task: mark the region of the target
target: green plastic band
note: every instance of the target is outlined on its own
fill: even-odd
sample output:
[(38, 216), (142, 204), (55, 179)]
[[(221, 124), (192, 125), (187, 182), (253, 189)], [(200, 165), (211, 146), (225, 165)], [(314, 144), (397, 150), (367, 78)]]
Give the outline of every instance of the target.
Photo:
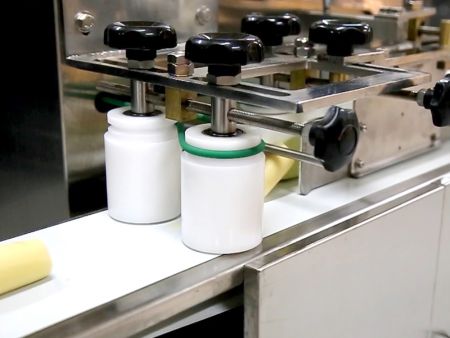
[(130, 106), (130, 104), (131, 103), (120, 100), (108, 97), (104, 97), (103, 100), (106, 103), (120, 107), (123, 107)]
[(197, 113), (196, 115), (196, 119), (201, 122), (206, 123), (210, 123), (211, 121), (211, 120), (210, 116), (206, 115), (207, 114)]
[(180, 145), (183, 150), (193, 155), (209, 158), (222, 159), (229, 159), (242, 158), (252, 156), (260, 153), (264, 151), (265, 147), (265, 142), (261, 139), (261, 143), (254, 147), (240, 150), (223, 151), (217, 150), (212, 150), (200, 148), (191, 145), (186, 142), (185, 137), (185, 128), (183, 124), (177, 121), (176, 125), (178, 132), (178, 136)]

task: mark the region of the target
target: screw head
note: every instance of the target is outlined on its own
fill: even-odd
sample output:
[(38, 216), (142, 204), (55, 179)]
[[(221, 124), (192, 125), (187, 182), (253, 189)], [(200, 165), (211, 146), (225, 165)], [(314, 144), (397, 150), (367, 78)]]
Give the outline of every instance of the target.
[(202, 26), (205, 25), (212, 20), (212, 12), (210, 8), (204, 5), (197, 9), (195, 17), (197, 23)]
[(357, 159), (355, 162), (355, 166), (360, 169), (364, 168), (365, 164), (366, 163), (362, 160), (361, 159)]
[(405, 0), (404, 3), (404, 7), (408, 10), (412, 11), (414, 10), (418, 10), (422, 9), (424, 4), (423, 0)]
[(74, 19), (75, 24), (78, 29), (78, 31), (85, 35), (89, 34), (93, 28), (95, 24), (95, 18), (93, 14), (88, 11), (80, 11), (75, 14)]

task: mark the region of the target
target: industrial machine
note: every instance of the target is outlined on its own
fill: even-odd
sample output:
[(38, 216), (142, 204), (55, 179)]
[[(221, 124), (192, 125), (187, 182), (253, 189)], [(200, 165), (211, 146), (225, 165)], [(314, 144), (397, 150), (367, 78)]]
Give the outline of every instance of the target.
[[(219, 318), (224, 318), (223, 330), (233, 326), (244, 337), (448, 337), (450, 333), (450, 74), (450, 20), (442, 20), (437, 27), (425, 24), (437, 11), (418, 0), (380, 6), (377, 13), (350, 13), (336, 10), (340, 3), (324, 1), (322, 9), (282, 4), (283, 12), (266, 1), (218, 3), (214, 1), (60, 1), (56, 3), (61, 51), (67, 150), (85, 154), (67, 166), (69, 178), (102, 172), (104, 163), (103, 136), (107, 128), (104, 114), (108, 112), (107, 171), (125, 185), (107, 184), (110, 195), (114, 185), (116, 199), (109, 199), (110, 216), (126, 223), (166, 222), (156, 225), (121, 224), (100, 212), (29, 234), (47, 241), (55, 261), (54, 274), (35, 288), (0, 298), (0, 335), (45, 337), (70, 336), (134, 336), (151, 337), (211, 333)], [(161, 115), (177, 124), (182, 153), (181, 226), (175, 210), (168, 211), (178, 198), (170, 165), (157, 174), (147, 161), (133, 163), (136, 157), (113, 159), (111, 148), (127, 135), (134, 137), (122, 153), (139, 152), (137, 159), (145, 155), (138, 142), (150, 130), (160, 133), (173, 126), (160, 121)], [(147, 200), (127, 195), (131, 177), (142, 186), (140, 175), (155, 175), (153, 196)], [(19, 328), (14, 322), (19, 318), (35, 318)], [(155, 143), (172, 140), (169, 131)], [(85, 122), (72, 129), (70, 119)], [(265, 206), (261, 179), (265, 170)], [(149, 155), (165, 161), (154, 148)], [(261, 225), (247, 232), (246, 225)], [(151, 221), (140, 221), (140, 212)], [(85, 244), (80, 254), (79, 241)]]

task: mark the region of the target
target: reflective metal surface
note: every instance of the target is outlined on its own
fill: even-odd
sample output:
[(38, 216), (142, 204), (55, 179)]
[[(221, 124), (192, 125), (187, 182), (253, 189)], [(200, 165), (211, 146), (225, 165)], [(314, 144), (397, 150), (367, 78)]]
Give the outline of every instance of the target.
[(257, 259), (245, 266), (244, 282), (245, 338), (292, 338), (303, 336), (311, 338), (338, 337), (394, 338), (399, 337), (426, 338), (430, 329), (438, 247), (442, 219), (443, 187), (437, 182), (427, 187), (395, 207), (370, 218), (360, 220), (356, 217), (336, 225), (341, 231), (332, 230), (334, 225), (330, 225), (328, 237), (312, 236)]
[[(361, 123), (365, 124), (365, 130), (361, 133), (361, 137), (350, 168), (351, 175), (360, 176), (417, 155), (439, 145), (442, 129), (433, 126), (430, 112), (419, 105), (413, 100), (403, 100), (385, 97), (374, 97), (355, 101), (354, 108)], [(386, 59), (383, 63), (418, 70), (431, 74), (433, 80), (426, 84), (411, 89), (417, 91), (421, 88), (432, 88), (435, 82), (443, 77), (444, 71), (435, 66), (441, 60), (450, 59), (450, 54), (437, 51), (396, 57)]]
[[(173, 0), (135, 0), (131, 1), (125, 0), (108, 1), (88, 0), (61, 0), (61, 13), (64, 24), (64, 38), (66, 55), (95, 52), (107, 49), (103, 44), (103, 32), (107, 25), (116, 21), (134, 20), (153, 21), (163, 22), (174, 27), (177, 32), (178, 41), (182, 42), (191, 36), (199, 33), (217, 31), (217, 0), (191, 0), (187, 1)], [(95, 24), (87, 35), (80, 32), (76, 23), (75, 15), (81, 11), (87, 11), (96, 17)], [(210, 19), (199, 22), (196, 17), (199, 10), (205, 12), (207, 7)]]
[[(133, 70), (109, 61), (112, 59), (123, 58), (123, 52), (104, 52), (99, 54), (94, 54), (71, 56), (66, 60), (69, 65), (79, 68), (98, 72), (145, 81), (154, 84), (198, 92), (205, 95), (225, 98), (245, 103), (268, 107), (283, 111), (301, 113), (361, 98), (390, 92), (417, 85), (429, 81), (429, 75), (418, 72), (372, 65), (341, 65), (311, 61), (305, 64), (306, 69), (310, 68), (331, 71), (337, 71), (358, 76), (348, 81), (315, 87), (289, 91), (250, 83), (242, 83), (237, 86), (218, 86), (208, 85), (200, 76), (205, 70), (200, 71), (196, 69), (192, 77), (180, 78), (172, 77), (166, 73), (154, 71)], [(294, 57), (285, 56), (287, 63), (291, 59), (295, 65), (299, 61)], [(262, 65), (269, 63), (271, 67), (277, 68), (270, 61), (263, 61)], [(243, 77), (246, 72), (246, 66), (243, 66)]]
[(146, 91), (146, 86), (145, 82), (135, 80), (131, 80), (131, 108), (134, 113), (140, 114), (144, 114), (148, 112), (147, 108)]

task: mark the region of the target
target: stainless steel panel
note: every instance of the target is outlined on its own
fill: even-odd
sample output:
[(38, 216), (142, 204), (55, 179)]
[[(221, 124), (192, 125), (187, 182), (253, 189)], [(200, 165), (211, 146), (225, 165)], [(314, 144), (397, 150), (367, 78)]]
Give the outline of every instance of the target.
[[(157, 21), (171, 25), (176, 29), (179, 42), (187, 40), (190, 36), (203, 32), (217, 31), (217, 0), (131, 0), (117, 0), (113, 1), (91, 0), (62, 0), (62, 12), (64, 24), (64, 38), (66, 55), (101, 51), (108, 49), (103, 43), (103, 31), (108, 24), (117, 21), (134, 20)], [(75, 21), (76, 13), (89, 12), (95, 17), (93, 29), (86, 35), (80, 32)], [(200, 18), (202, 12), (203, 10), (204, 15)], [(205, 12), (209, 9), (209, 15)]]
[(347, 229), (293, 251), (285, 250), (278, 254), (282, 257), (260, 259), (247, 265), (245, 275), (244, 297), (246, 332), (248, 338), (302, 337), (315, 338), (335, 337), (396, 338), (400, 337), (419, 338), (429, 337), (433, 295), (444, 193), (443, 187), (438, 187), (403, 204)]
[[(360, 122), (364, 127), (349, 170), (353, 176), (361, 176), (429, 150), (438, 145), (441, 138), (441, 128), (433, 127), (430, 111), (418, 106), (416, 102), (382, 97), (373, 97), (355, 101), (354, 108)], [(423, 60), (417, 63), (401, 63), (401, 67), (425, 72), (432, 75), (432, 81), (414, 89), (430, 88), (445, 75), (444, 71), (436, 68), (436, 64), (441, 56), (437, 53), (433, 59)]]
[(443, 334), (440, 337), (450, 337), (450, 174), (443, 179), (442, 183), (446, 186), (443, 207), (443, 213), (441, 234), (440, 243), (440, 249), (438, 257), (438, 268), (436, 282), (436, 288), (434, 300), (433, 319), (433, 331)]

